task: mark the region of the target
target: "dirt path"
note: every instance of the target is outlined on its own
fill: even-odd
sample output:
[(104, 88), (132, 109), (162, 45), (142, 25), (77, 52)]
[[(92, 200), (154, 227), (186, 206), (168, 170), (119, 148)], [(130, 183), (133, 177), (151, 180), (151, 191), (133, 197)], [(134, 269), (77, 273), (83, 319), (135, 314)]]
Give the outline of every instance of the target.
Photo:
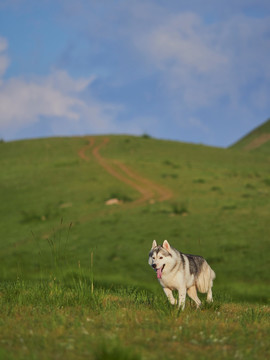
[[(100, 153), (100, 149), (104, 148), (109, 143), (109, 139), (105, 138), (97, 145), (95, 145), (95, 138), (88, 138), (88, 144), (82, 147), (78, 152), (78, 156), (84, 161), (89, 162), (92, 155), (99, 165), (103, 167), (108, 173), (116, 178), (120, 181), (130, 186), (141, 194), (140, 198), (132, 202), (124, 205), (127, 208), (137, 206), (145, 203), (160, 202), (168, 200), (173, 197), (173, 192), (170, 190), (138, 174), (124, 164), (117, 160), (109, 160), (104, 158)], [(63, 224), (61, 219), (61, 224), (45, 234), (41, 235), (42, 239), (47, 239), (59, 230), (68, 227)], [(31, 237), (22, 241), (19, 241), (12, 246), (21, 247), (23, 244), (33, 240)], [(88, 215), (80, 219), (80, 223), (90, 220)], [(104, 208), (98, 215), (104, 214), (107, 212)], [(70, 222), (69, 228), (74, 225)], [(93, 213), (90, 218), (93, 219)], [(114, 209), (110, 209), (111, 212)]]
[(89, 157), (86, 155), (86, 151), (94, 145), (94, 139), (90, 138), (89, 141), (89, 143), (79, 150), (78, 154), (80, 158), (86, 161), (89, 161)]
[(102, 142), (95, 146), (95, 138), (89, 138), (89, 144), (85, 146), (79, 150), (78, 154), (84, 161), (89, 161), (89, 156), (86, 155), (86, 151), (92, 148), (92, 154), (97, 162), (111, 175), (118, 179), (120, 181), (130, 186), (141, 194), (141, 197), (133, 202), (132, 205), (141, 204), (147, 202), (163, 201), (168, 200), (173, 196), (172, 191), (166, 188), (155, 183), (148, 179), (143, 177), (135, 172), (129, 168), (124, 164), (117, 160), (108, 160), (103, 157), (100, 153), (100, 149), (105, 147), (109, 142), (109, 138), (104, 138)]
[(157, 201), (164, 201), (169, 199), (173, 196), (172, 191), (153, 182), (146, 178), (144, 178), (137, 174), (132, 170), (130, 169), (125, 165), (116, 160), (115, 159), (115, 164), (125, 173), (130, 177), (143, 184), (148, 190), (148, 191), (152, 193), (151, 197), (153, 197), (154, 196)]
[(244, 149), (247, 150), (251, 150), (259, 147), (265, 143), (269, 141), (270, 141), (270, 134), (263, 134), (256, 138), (247, 145), (246, 145)]

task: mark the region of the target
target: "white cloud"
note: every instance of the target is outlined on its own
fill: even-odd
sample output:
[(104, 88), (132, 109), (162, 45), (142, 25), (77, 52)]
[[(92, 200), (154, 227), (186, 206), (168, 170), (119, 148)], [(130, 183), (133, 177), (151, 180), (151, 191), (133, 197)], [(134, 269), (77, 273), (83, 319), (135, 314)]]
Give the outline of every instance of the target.
[(41, 121), (46, 121), (52, 135), (59, 135), (84, 134), (85, 132), (94, 133), (112, 131), (116, 129), (115, 119), (122, 107), (99, 101), (87, 94), (86, 100), (82, 99), (82, 93), (91, 85), (92, 77), (88, 79), (72, 79), (66, 72), (60, 71), (54, 71), (47, 77), (39, 78), (31, 81), (27, 81), (23, 79), (15, 78), (4, 82), (0, 88), (0, 122), (1, 136), (12, 138), (21, 130)]
[[(4, 80), (0, 78), (0, 125), (1, 137), (14, 138), (20, 131), (41, 121), (46, 121), (52, 135), (92, 132), (96, 133), (99, 132), (116, 131), (117, 127), (116, 120), (117, 114), (122, 110), (121, 106), (102, 102), (94, 98), (90, 93), (89, 89), (95, 79), (95, 76), (84, 78), (74, 79), (65, 71), (58, 70), (50, 72), (50, 75), (41, 77), (33, 77), (29, 80), (17, 77)], [(5, 51), (7, 48), (7, 41), (0, 37), (0, 72), (3, 75), (7, 68), (7, 58)]]
[[(90, 81), (85, 81), (85, 86), (83, 89), (80, 81), (72, 80), (65, 72), (54, 72), (47, 78), (40, 78), (33, 81), (28, 81), (18, 78), (14, 78), (3, 82), (0, 88), (1, 127), (21, 126), (36, 122), (40, 116), (45, 116), (66, 117), (67, 119), (78, 120), (79, 116), (77, 109), (83, 106), (82, 101), (75, 95), (86, 87)], [(64, 83), (67, 82), (67, 87), (64, 91)], [(56, 80), (62, 80), (58, 85)]]
[(230, 65), (230, 59), (220, 46), (217, 35), (213, 26), (205, 24), (199, 16), (193, 13), (178, 13), (180, 14), (168, 15), (162, 19), (162, 24), (154, 26), (148, 33), (143, 36), (135, 37), (134, 42), (139, 50), (153, 67), (159, 71), (160, 77), (171, 97), (176, 97), (186, 106), (193, 107), (207, 106), (218, 99), (223, 93), (228, 91), (229, 86), (227, 77), (222, 75), (227, 73)]
[(270, 40), (269, 42), (270, 18), (258, 19), (249, 17), (244, 15), (231, 17), (222, 22), (210, 23), (205, 22), (199, 15), (189, 12), (184, 13), (165, 14), (158, 25), (156, 20), (150, 28), (149, 32), (145, 34), (139, 33), (134, 35), (134, 43), (139, 50), (156, 71), (158, 71), (169, 97), (178, 99), (183, 105), (193, 109), (216, 104), (225, 97), (232, 106), (236, 106), (253, 85), (254, 91), (258, 92), (258, 87), (262, 86), (265, 81), (269, 81), (270, 68), (269, 53)]
[(211, 38), (205, 29), (198, 15), (191, 13), (185, 13), (168, 17), (166, 24), (156, 28), (143, 39), (144, 50), (149, 52), (151, 57), (157, 61), (161, 69), (165, 69), (169, 67), (175, 72), (181, 74), (183, 70), (190, 70), (199, 73), (206, 73), (220, 67), (225, 65), (227, 61), (226, 57), (218, 52), (211, 43)]

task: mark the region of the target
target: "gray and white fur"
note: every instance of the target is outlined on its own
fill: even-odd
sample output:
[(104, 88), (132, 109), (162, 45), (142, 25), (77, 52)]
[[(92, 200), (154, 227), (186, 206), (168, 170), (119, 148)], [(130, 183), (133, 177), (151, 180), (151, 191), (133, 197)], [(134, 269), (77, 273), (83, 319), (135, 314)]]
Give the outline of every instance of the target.
[[(213, 302), (212, 291), (213, 281), (216, 276), (214, 272), (203, 257), (196, 255), (184, 254), (170, 246), (167, 240), (164, 240), (162, 246), (157, 244), (154, 239), (149, 256), (149, 264), (157, 273), (157, 277), (170, 303), (174, 305), (178, 303), (178, 307), (184, 309), (185, 305), (186, 293), (196, 304), (198, 308), (201, 304), (201, 302), (197, 295), (197, 290), (202, 293), (207, 293), (207, 302)], [(172, 291), (177, 289), (178, 293), (178, 302), (174, 297)]]

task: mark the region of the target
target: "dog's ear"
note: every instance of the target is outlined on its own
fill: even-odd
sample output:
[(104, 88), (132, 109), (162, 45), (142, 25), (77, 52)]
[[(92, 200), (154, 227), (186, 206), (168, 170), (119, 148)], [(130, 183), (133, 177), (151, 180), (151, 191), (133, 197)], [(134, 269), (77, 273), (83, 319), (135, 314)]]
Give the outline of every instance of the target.
[(156, 240), (153, 240), (152, 247), (152, 249), (156, 247), (157, 247), (157, 243)]
[(162, 247), (169, 252), (170, 252), (171, 248), (170, 245), (167, 240), (164, 240)]

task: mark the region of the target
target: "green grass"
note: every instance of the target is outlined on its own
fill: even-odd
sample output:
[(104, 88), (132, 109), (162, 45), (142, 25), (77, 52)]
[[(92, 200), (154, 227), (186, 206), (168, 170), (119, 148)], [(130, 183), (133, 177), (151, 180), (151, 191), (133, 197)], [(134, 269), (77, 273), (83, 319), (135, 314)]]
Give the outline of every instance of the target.
[[(90, 161), (85, 161), (78, 156), (78, 151), (89, 142), (86, 138), (56, 138), (0, 143), (0, 214), (1, 218), (0, 289), (0, 359), (115, 359), (155, 359), (161, 356), (169, 359), (224, 358), (264, 359), (269, 357), (269, 273), (268, 259), (269, 245), (269, 215), (270, 211), (269, 156), (266, 152), (253, 151), (249, 152), (157, 140), (149, 137), (111, 136), (110, 141), (100, 152), (112, 165), (114, 160), (121, 162), (138, 174), (173, 191), (174, 197), (165, 202), (151, 201), (132, 207), (133, 202), (140, 198), (140, 194), (134, 189), (108, 174), (97, 162), (90, 150), (86, 151)], [(217, 274), (213, 289), (214, 303), (208, 306), (201, 295), (204, 306), (199, 312), (188, 302), (185, 311), (180, 313), (168, 304), (157, 281), (156, 276), (147, 263), (148, 253), (154, 238), (160, 243), (166, 238), (174, 247), (184, 252), (203, 255)], [(120, 205), (107, 207), (105, 201), (115, 196), (124, 202)], [(102, 141), (102, 137), (95, 137), (96, 144)]]
[(157, 355), (169, 359), (183, 358), (188, 359), (207, 359), (211, 358), (224, 359), (230, 358), (263, 359), (269, 357), (269, 344), (268, 340), (270, 313), (269, 308), (263, 305), (237, 304), (230, 302), (221, 294), (212, 305), (203, 305), (202, 310), (197, 310), (188, 302), (184, 312), (180, 312), (161, 297), (145, 291), (139, 291), (133, 288), (108, 290), (98, 289), (91, 294), (89, 285), (82, 280), (83, 286), (79, 288), (75, 283), (71, 286), (52, 281), (45, 283), (26, 283), (22, 281), (1, 285), (1, 304), (2, 312), (0, 324), (1, 357), (7, 359), (54, 359), (58, 358), (75, 359), (156, 359)]
[[(258, 138), (262, 135), (269, 134), (270, 132), (270, 119), (264, 122), (264, 123), (253, 130), (231, 146), (231, 148), (238, 149), (243, 149), (254, 140)], [(268, 154), (269, 156), (270, 150), (270, 145), (269, 141), (256, 148), (250, 151), (254, 151), (257, 153), (261, 153)]]

